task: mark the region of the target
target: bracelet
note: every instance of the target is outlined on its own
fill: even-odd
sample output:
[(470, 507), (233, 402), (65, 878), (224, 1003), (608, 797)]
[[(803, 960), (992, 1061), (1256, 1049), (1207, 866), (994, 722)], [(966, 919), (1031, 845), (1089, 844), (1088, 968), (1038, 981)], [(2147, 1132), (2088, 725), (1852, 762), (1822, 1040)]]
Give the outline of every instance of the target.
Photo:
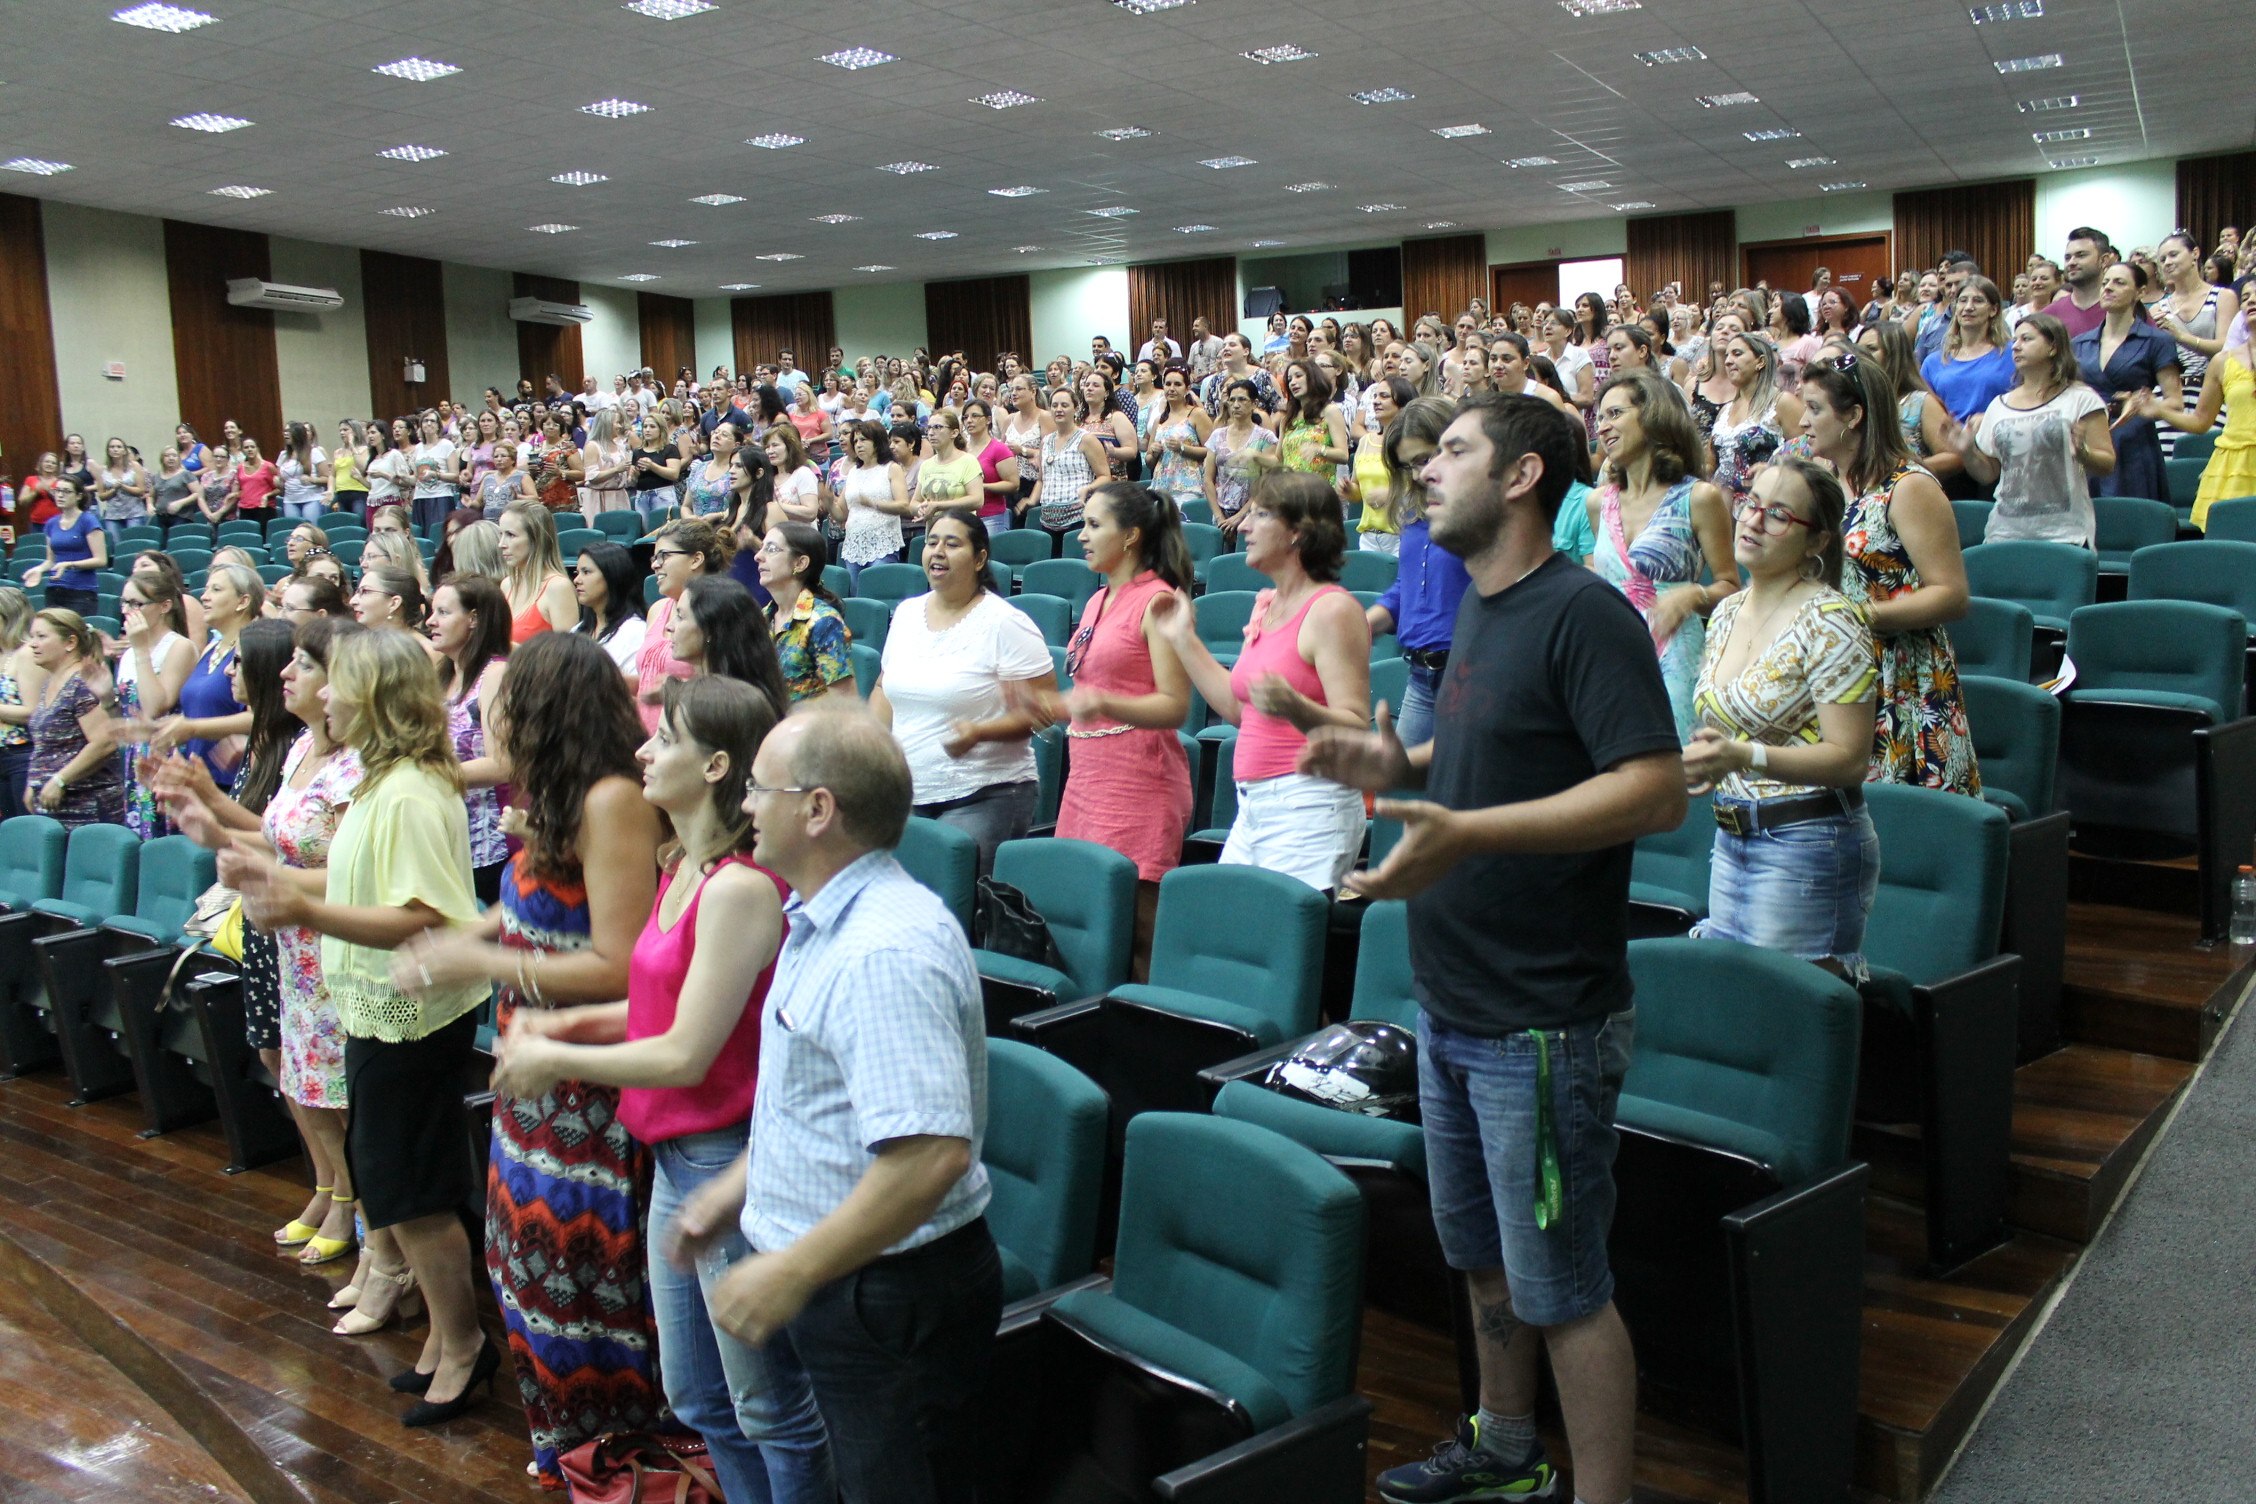
[(1768, 757), (1769, 749), (1766, 744), (1758, 742), (1749, 742), (1749, 762), (1750, 770), (1759, 773), (1765, 772), (1768, 767)]

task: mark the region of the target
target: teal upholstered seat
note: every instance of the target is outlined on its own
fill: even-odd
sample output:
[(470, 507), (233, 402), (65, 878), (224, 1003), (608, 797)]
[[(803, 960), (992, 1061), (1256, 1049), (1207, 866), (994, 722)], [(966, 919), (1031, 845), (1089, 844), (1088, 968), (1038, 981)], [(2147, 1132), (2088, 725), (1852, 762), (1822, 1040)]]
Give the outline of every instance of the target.
[(1077, 550), (1070, 556), (1037, 560), (1024, 566), (1018, 573), (1020, 595), (1047, 594), (1064, 598), (1077, 618), (1080, 609), (1102, 584), (1102, 577), (1089, 568)]
[(2237, 612), (2246, 621), (2256, 621), (2256, 542), (2237, 541), (2211, 536), (2198, 541), (2161, 543), (2140, 549), (2130, 558), (2128, 599), (2207, 602)]
[(986, 1215), (1004, 1261), (1006, 1301), (1021, 1299), (1086, 1275), (1094, 1267), (1096, 1227), (1104, 1171), (1108, 1110), (1105, 1094), (1080, 1071), (1042, 1051), (1014, 1041), (989, 1038), (988, 1120), (981, 1153), (993, 1193)]
[(969, 936), (972, 931), (977, 879), (978, 845), (968, 833), (937, 820), (911, 816), (894, 855), (909, 875), (941, 898)]
[(1633, 849), (1631, 901), (1679, 911), (1698, 919), (1707, 915), (1716, 824), (1710, 795), (1688, 797), (1685, 818), (1676, 829), (1640, 838)]
[(1028, 615), (1041, 631), (1047, 645), (1061, 647), (1068, 646), (1078, 618), (1076, 608), (1063, 597), (1042, 592), (1007, 597), (1007, 603)]
[(855, 581), (854, 595), (894, 603), (930, 589), (924, 571), (915, 565), (904, 563), (881, 563), (863, 567)]
[(2034, 617), (2028, 607), (2012, 601), (1977, 596), (1970, 599), (1966, 616), (1947, 625), (1947, 634), (1961, 675), (1982, 675), (2025, 682), (2030, 678), (2033, 653)]
[[(2247, 624), (2241, 613), (2219, 605), (2183, 600), (2135, 599), (2084, 608), (2075, 613), (2069, 625), (2068, 654), (2077, 666), (2078, 680), (2068, 693), (2073, 701), (2095, 700), (2201, 712), (2215, 724), (2239, 718), (2243, 707)], [(2133, 582), (2140, 577), (2134, 562)]]
[(1321, 892), (1282, 874), (1246, 866), (1207, 865), (1176, 868), (1161, 881), (1148, 983), (1115, 987), (1110, 995), (1120, 1000), (1240, 1029), (1265, 1046), (1308, 1031), (1316, 1020), (1329, 901)]
[(1271, 587), (1272, 581), (1246, 561), (1243, 553), (1223, 553), (1209, 560), (1202, 575), (1208, 595), (1218, 592), (1256, 592)]
[(2120, 574), (2130, 569), (2133, 554), (2149, 546), (2174, 544), (2177, 526), (2177, 515), (2167, 502), (2143, 498), (2109, 496), (2092, 498), (2095, 514), (2095, 537), (2100, 569)]
[(130, 913), (111, 916), (107, 927), (128, 931), (165, 946), (180, 940), (182, 927), (193, 914), (198, 897), (216, 881), (216, 855), (183, 835), (174, 835), (151, 840), (140, 848), (135, 902)]
[(2017, 540), (1982, 544), (1966, 550), (1963, 556), (1972, 595), (2016, 602), (2030, 609), (2038, 626), (2063, 631), (2074, 610), (2091, 605), (2096, 597), (2098, 560), (2091, 550), (2068, 544)]
[(847, 596), (840, 601), (840, 610), (852, 643), (868, 646), (881, 653), (887, 637), (896, 601), (868, 596)]
[(28, 908), (37, 900), (59, 897), (62, 891), (67, 835), (64, 825), (49, 816), (25, 814), (0, 822), (0, 905), (14, 911)]
[(2061, 718), (2061, 704), (2051, 693), (2022, 681), (1966, 673), (1960, 680), (1986, 798), (2006, 809), (2016, 821), (2049, 814), (2054, 805)]
[(1062, 971), (984, 949), (974, 952), (981, 975), (1042, 989), (1064, 1000), (1100, 995), (1125, 982), (1129, 976), (1135, 918), (1136, 864), (1113, 848), (1087, 841), (1051, 837), (1006, 841), (997, 848), (993, 876), (1020, 890), (1044, 919), (1068, 969)]
[(68, 837), (61, 890), (57, 897), (34, 900), (31, 909), (89, 927), (131, 911), (137, 888), (141, 839), (123, 825), (93, 824), (79, 827)]

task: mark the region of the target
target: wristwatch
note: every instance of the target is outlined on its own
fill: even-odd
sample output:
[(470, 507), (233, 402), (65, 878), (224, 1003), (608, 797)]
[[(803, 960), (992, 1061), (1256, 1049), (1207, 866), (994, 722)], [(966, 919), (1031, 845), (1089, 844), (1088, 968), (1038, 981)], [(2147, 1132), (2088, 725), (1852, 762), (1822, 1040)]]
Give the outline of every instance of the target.
[(1768, 761), (1768, 745), (1757, 742), (1749, 742), (1749, 770), (1759, 773), (1766, 772)]

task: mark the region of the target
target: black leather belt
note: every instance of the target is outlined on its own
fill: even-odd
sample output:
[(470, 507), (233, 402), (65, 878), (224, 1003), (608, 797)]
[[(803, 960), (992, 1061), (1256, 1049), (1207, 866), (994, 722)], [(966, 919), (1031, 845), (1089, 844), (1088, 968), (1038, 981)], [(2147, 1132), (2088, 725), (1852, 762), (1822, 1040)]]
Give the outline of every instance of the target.
[(1747, 837), (1759, 832), (1814, 820), (1852, 813), (1863, 806), (1865, 801), (1862, 787), (1851, 789), (1830, 789), (1811, 794), (1761, 800), (1751, 805), (1732, 805), (1719, 802), (1714, 805), (1714, 817), (1719, 828), (1734, 836)]
[(1404, 648), (1401, 655), (1409, 663), (1433, 673), (1439, 673), (1445, 668), (1449, 655), (1449, 649), (1428, 649)]

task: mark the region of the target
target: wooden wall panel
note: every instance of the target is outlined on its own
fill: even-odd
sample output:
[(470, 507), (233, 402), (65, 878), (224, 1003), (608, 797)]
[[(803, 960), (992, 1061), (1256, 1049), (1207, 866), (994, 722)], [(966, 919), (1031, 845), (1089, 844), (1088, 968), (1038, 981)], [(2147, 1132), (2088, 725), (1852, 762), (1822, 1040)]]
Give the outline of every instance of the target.
[[(2231, 154), (2180, 160), (2176, 167), (2177, 224), (2190, 230), (2205, 253), (2216, 248), (2218, 232), (2227, 225), (2240, 229), (2244, 246), (2256, 237), (2256, 152), (2245, 151)], [(2239, 266), (2244, 273), (2256, 264), (2256, 259), (2243, 251)]]
[(31, 472), (41, 451), (59, 447), (63, 433), (40, 204), (37, 199), (0, 193), (0, 352), (4, 352), (6, 375), (4, 394), (0, 394), (0, 474), (16, 480)]
[(1485, 235), (1474, 234), (1407, 240), (1401, 246), (1401, 306), (1407, 323), (1431, 312), (1450, 325), (1477, 298), (1483, 298), (1488, 290)]
[[(520, 376), (532, 379), (535, 395), (546, 395), (546, 377), (556, 375), (566, 393), (578, 393), (583, 375), (582, 330), (576, 325), (558, 326), (520, 322), (517, 326)], [(560, 303), (579, 303), (580, 293), (577, 281), (516, 272), (514, 276), (514, 296), (539, 298)]]
[(731, 304), (733, 347), (736, 372), (749, 373), (759, 364), (776, 362), (779, 350), (792, 349), (798, 367), (813, 370), (836, 342), (833, 300), (829, 290), (802, 293), (736, 297)]
[(273, 316), (268, 310), (235, 307), (227, 302), (227, 281), (236, 278), (272, 279), (268, 240), (259, 233), (165, 220), (164, 235), (176, 371), (182, 419), (206, 435), (216, 435), (231, 418), (271, 456), (280, 452), (283, 418)]
[(1669, 282), (1680, 282), (1686, 300), (1699, 307), (1705, 304), (1709, 284), (1719, 282), (1730, 288), (1738, 266), (1735, 211), (1705, 212), (1630, 219), (1627, 223), (1624, 277), (1641, 303), (1650, 305), (1656, 293)]
[(1984, 275), (2007, 289), (2035, 247), (2034, 178), (2021, 179), (1896, 193), (1893, 198), (1895, 256), (1898, 265), (1921, 269), (1934, 268), (1947, 251), (1962, 250), (1976, 258)]
[(928, 348), (936, 354), (962, 349), (975, 370), (993, 370), (1002, 352), (1015, 353), (1025, 364), (1032, 348), (1029, 278), (1021, 274), (925, 284)]
[[(428, 407), (451, 392), (442, 269), (440, 261), (363, 249), (361, 255), (366, 336), (374, 411), (368, 415), (386, 421)], [(405, 380), (405, 363), (411, 359), (425, 366), (425, 379), (417, 385)]]
[(1132, 265), (1128, 269), (1129, 299), (1129, 327), (1118, 349), (1130, 359), (1150, 337), (1150, 323), (1155, 318), (1167, 319), (1170, 338), (1187, 350), (1192, 339), (1192, 319), (1203, 316), (1217, 338), (1238, 328), (1236, 258), (1227, 256)]
[(683, 366), (696, 367), (694, 302), (687, 298), (645, 291), (638, 293), (641, 361), (670, 389), (676, 371)]

